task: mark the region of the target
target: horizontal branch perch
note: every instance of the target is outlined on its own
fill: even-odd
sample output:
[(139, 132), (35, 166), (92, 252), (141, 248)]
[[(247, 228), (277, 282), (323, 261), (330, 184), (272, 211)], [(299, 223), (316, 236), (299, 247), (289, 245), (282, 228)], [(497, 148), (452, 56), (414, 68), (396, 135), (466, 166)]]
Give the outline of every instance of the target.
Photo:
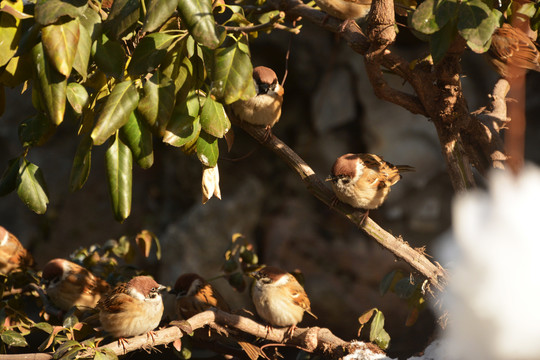
[(254, 126), (242, 121), (242, 123), (235, 123), (242, 128), (258, 141), (262, 144), (270, 149), (286, 162), (292, 169), (296, 171), (310, 192), (321, 201), (348, 218), (361, 229), (381, 245), (392, 252), (397, 257), (403, 260), (427, 279), (430, 285), (439, 290), (442, 290), (446, 282), (447, 275), (444, 269), (438, 264), (432, 263), (424, 254), (413, 248), (399, 237), (397, 238), (382, 228), (376, 223), (368, 217), (362, 222), (364, 212), (341, 202), (333, 206), (332, 205), (334, 194), (315, 173), (307, 163), (282, 141), (273, 135), (267, 136), (265, 127)]

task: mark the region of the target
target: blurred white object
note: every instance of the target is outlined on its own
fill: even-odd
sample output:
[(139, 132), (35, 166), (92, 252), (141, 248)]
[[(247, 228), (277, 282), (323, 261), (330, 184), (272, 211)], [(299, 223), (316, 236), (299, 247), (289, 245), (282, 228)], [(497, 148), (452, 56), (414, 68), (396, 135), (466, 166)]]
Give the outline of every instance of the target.
[(540, 281), (538, 273), (538, 259), (540, 252), (540, 239), (538, 226), (540, 221), (538, 208), (540, 203), (540, 169), (536, 166), (527, 164), (517, 178), (509, 172), (494, 171), (489, 175), (488, 192), (477, 190), (458, 195), (453, 203), (453, 229), (456, 251), (445, 244), (445, 251), (451, 250), (457, 257), (450, 269), (450, 282), (443, 297), (443, 306), (449, 313), (445, 342), (448, 359), (494, 360), (503, 359), (540, 359)]

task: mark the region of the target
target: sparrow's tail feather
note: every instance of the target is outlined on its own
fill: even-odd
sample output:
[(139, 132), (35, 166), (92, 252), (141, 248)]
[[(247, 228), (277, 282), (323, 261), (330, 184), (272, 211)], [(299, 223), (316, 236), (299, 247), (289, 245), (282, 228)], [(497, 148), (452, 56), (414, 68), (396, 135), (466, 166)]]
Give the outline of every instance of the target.
[(415, 168), (411, 166), (405, 165), (396, 165), (396, 169), (397, 168), (399, 172), (411, 172), (415, 171)]

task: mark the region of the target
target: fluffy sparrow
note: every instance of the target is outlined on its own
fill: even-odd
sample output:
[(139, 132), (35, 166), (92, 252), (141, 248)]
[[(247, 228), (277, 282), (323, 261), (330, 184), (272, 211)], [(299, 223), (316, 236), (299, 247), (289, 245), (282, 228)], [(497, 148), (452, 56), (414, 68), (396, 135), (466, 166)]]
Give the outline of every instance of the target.
[(488, 53), (490, 61), (494, 66), (496, 70), (502, 77), (509, 78), (515, 77), (523, 73), (527, 69), (536, 71), (540, 71), (540, 54), (537, 48), (531, 39), (521, 30), (512, 26), (508, 23), (504, 23), (501, 28), (497, 28), (492, 36), (492, 42)]
[(105, 281), (95, 275), (85, 268), (68, 260), (58, 258), (50, 261), (44, 266), (42, 274), (43, 281), (45, 282), (47, 295), (56, 306), (63, 311), (67, 311), (74, 306), (86, 308), (94, 308), (98, 302), (109, 290), (109, 284)]
[(363, 18), (367, 16), (370, 10), (372, 1), (370, 0), (314, 0), (320, 9), (330, 15), (345, 21), (352, 20), (358, 20)]
[(209, 283), (196, 273), (187, 273), (178, 277), (173, 290), (176, 295), (176, 311), (179, 318), (186, 320), (195, 315), (212, 307), (217, 308), (226, 312), (230, 312), (229, 306), (219, 292)]
[(34, 265), (34, 260), (32, 256), (22, 245), (16, 237), (4, 228), (0, 226), (0, 274), (6, 274), (14, 270), (30, 267)]
[[(326, 180), (331, 182), (332, 187), (337, 198), (341, 201), (354, 207), (368, 210), (377, 208), (384, 202), (390, 191), (391, 186), (398, 182), (401, 178), (400, 172), (414, 171), (414, 167), (403, 165), (394, 165), (385, 161), (379, 156), (371, 154), (345, 154), (337, 159), (332, 167), (331, 174)], [(367, 217), (367, 211), (364, 217)]]
[(253, 78), (257, 92), (256, 96), (248, 100), (241, 100), (231, 104), (232, 110), (241, 121), (256, 125), (265, 126), (269, 134), (271, 129), (280, 118), (283, 99), (284, 89), (279, 83), (277, 76), (273, 70), (267, 67), (261, 66), (253, 68)]
[(99, 302), (97, 306), (99, 310), (99, 318), (104, 330), (108, 332), (115, 338), (122, 338), (140, 335), (145, 333), (149, 333), (159, 325), (164, 309), (162, 299), (160, 292), (166, 288), (159, 284), (149, 276), (137, 276), (126, 283), (122, 283), (118, 285), (103, 298)]
[(253, 276), (256, 280), (252, 292), (252, 300), (259, 316), (271, 325), (279, 327), (291, 327), (291, 331), (302, 320), (304, 312), (307, 312), (315, 318), (317, 317), (311, 312), (309, 299), (304, 289), (293, 275), (275, 267), (267, 266), (254, 273)]

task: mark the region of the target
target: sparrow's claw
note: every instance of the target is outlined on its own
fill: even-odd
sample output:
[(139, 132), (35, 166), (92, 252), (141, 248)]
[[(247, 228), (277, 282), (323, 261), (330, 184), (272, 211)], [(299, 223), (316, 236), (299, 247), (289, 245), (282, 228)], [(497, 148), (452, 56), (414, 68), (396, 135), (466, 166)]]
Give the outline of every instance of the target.
[(124, 351), (124, 354), (127, 354), (127, 350), (126, 347), (129, 343), (126, 338), (121, 337), (118, 339), (118, 343), (119, 347), (121, 345)]

